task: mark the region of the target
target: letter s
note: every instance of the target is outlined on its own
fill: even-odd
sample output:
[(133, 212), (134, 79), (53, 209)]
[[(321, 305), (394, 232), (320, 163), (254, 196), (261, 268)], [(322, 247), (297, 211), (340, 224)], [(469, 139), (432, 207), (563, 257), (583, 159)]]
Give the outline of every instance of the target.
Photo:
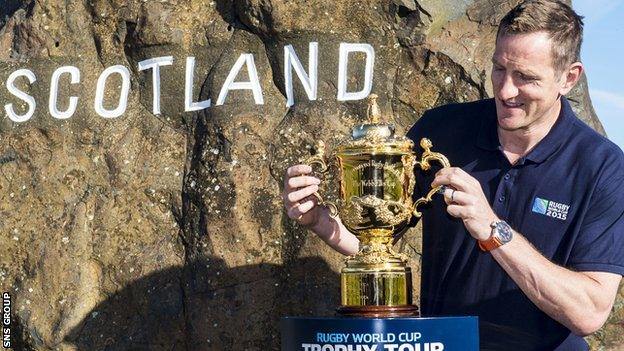
[(30, 119), (34, 113), (36, 108), (36, 101), (33, 97), (18, 89), (14, 84), (15, 79), (20, 76), (25, 76), (29, 81), (31, 85), (36, 81), (36, 77), (33, 72), (27, 69), (19, 69), (11, 74), (7, 79), (6, 83), (7, 89), (10, 93), (28, 104), (28, 111), (23, 115), (19, 115), (14, 111), (12, 102), (4, 106), (9, 119), (15, 122), (24, 122)]

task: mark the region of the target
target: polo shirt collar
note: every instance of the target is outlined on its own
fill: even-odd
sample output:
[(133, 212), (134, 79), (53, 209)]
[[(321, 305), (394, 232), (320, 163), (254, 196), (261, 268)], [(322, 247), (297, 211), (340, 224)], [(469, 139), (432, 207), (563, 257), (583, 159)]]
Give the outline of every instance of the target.
[[(561, 109), (557, 120), (551, 129), (543, 139), (525, 157), (526, 160), (536, 163), (542, 163), (558, 149), (571, 132), (571, 125), (574, 123), (575, 115), (567, 99), (561, 96)], [(493, 151), (502, 149), (497, 132), (497, 123), (495, 105), (494, 99), (490, 107), (494, 110), (484, 114), (488, 117), (482, 119), (482, 124), (477, 137), (477, 146), (483, 149)]]

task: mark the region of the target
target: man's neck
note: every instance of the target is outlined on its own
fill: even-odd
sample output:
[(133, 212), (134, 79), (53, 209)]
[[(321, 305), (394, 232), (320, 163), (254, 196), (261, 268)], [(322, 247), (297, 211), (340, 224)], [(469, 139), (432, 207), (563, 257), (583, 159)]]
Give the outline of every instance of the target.
[(515, 164), (519, 159), (527, 155), (550, 131), (556, 122), (561, 110), (561, 100), (558, 100), (556, 105), (549, 111), (549, 115), (524, 128), (513, 130), (505, 130), (498, 127), (498, 137), (504, 153), (511, 164)]

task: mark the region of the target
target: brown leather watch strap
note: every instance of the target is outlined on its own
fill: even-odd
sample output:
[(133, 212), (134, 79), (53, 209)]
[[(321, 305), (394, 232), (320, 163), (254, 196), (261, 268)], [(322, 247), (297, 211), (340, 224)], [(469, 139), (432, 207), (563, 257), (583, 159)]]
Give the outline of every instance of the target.
[(491, 236), (489, 239), (480, 241), (479, 239), (478, 244), (479, 248), (483, 251), (490, 251), (503, 245), (503, 243), (495, 236)]

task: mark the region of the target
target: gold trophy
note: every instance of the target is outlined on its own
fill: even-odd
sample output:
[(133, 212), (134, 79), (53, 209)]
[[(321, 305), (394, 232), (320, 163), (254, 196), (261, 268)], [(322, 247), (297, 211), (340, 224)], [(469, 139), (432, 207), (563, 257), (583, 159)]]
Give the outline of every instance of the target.
[[(413, 201), (412, 196), (415, 185), (414, 167), (418, 165), (423, 171), (431, 168), (430, 161), (437, 160), (445, 167), (450, 166), (446, 156), (431, 151), (432, 143), (424, 137), (419, 144), (424, 150), (421, 160), (417, 162), (414, 150), (414, 144), (409, 138), (394, 135), (394, 126), (381, 121), (381, 115), (376, 95), (370, 95), (367, 113), (369, 122), (354, 126), (351, 137), (337, 146), (332, 158), (338, 167), (339, 195), (335, 202), (326, 201), (316, 192), (319, 203), (328, 207), (332, 217), (339, 215), (346, 228), (357, 236), (360, 242), (359, 253), (346, 258), (346, 265), (341, 272), (341, 306), (336, 310), (340, 315), (363, 317), (396, 317), (419, 316), (418, 307), (413, 304), (411, 269), (407, 265), (407, 255), (396, 253), (392, 248), (394, 235), (405, 229), (412, 216), (420, 217), (418, 205), (429, 202), (440, 187), (429, 190), (426, 197)], [(310, 165), (319, 164), (323, 173), (328, 170), (323, 142), (319, 142), (315, 155), (306, 161)]]

